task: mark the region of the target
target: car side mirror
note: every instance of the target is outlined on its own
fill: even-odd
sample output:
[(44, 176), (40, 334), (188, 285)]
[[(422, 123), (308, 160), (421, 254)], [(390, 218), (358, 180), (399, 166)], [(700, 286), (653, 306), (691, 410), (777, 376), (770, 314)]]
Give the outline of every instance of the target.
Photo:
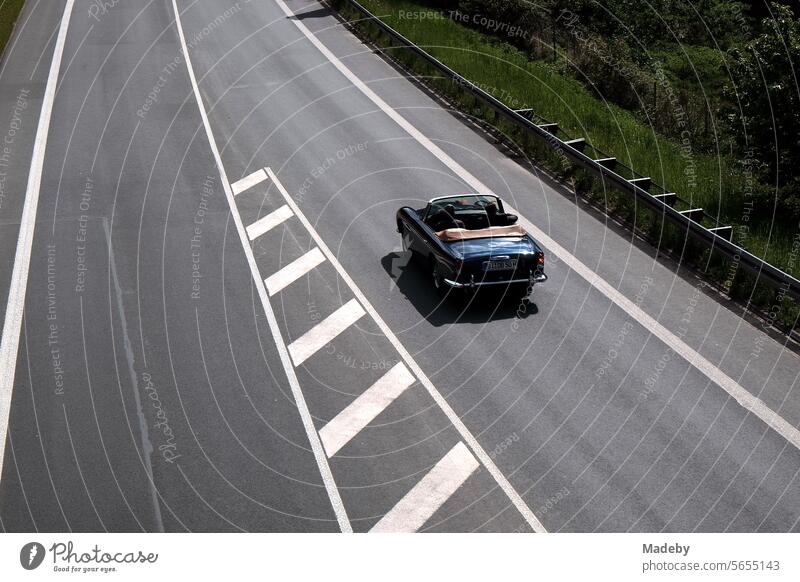
[(506, 214), (506, 218), (508, 225), (511, 225), (515, 224), (518, 220), (518, 216), (514, 214)]

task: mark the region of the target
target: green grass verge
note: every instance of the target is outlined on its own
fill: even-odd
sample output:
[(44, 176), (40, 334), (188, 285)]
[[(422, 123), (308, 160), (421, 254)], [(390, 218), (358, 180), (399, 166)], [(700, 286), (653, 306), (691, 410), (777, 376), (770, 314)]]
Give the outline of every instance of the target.
[[(713, 215), (720, 214), (725, 223), (737, 225), (748, 219), (744, 193), (748, 186), (747, 178), (730, 155), (711, 155), (693, 151), (690, 144), (676, 143), (656, 133), (632, 113), (596, 97), (577, 80), (565, 74), (550, 62), (531, 60), (527, 54), (504, 42), (444, 17), (432, 18), (430, 6), (412, 0), (358, 0), (390, 26), (448, 66), (513, 108), (532, 108), (539, 117), (558, 123), (561, 130), (572, 137), (584, 137), (593, 146), (660, 184)], [(769, 225), (750, 224), (746, 239), (738, 235), (734, 239), (755, 254), (784, 269), (790, 268), (793, 232), (769, 232)], [(682, 246), (683, 234), (667, 228), (662, 232), (660, 224), (635, 209), (624, 196), (598, 191), (597, 184), (579, 172), (570, 174), (582, 190), (595, 190), (593, 196), (609, 203), (612, 210), (640, 225), (649, 225), (649, 233), (662, 241), (668, 236)], [(753, 286), (754, 279), (739, 270), (731, 288), (732, 295), (745, 300), (752, 296), (755, 304), (768, 308), (776, 292), (764, 285)], [(459, 105), (469, 113), (486, 119), (513, 137), (525, 141), (507, 124), (500, 122), (468, 97), (455, 96)], [(692, 250), (699, 266), (708, 267), (711, 277), (723, 282), (730, 269), (725, 260), (712, 260), (706, 265), (702, 249)], [(790, 328), (796, 320), (798, 310), (794, 302), (788, 301), (778, 320)], [(542, 157), (536, 158), (552, 168), (558, 165), (543, 148), (523, 143)], [(389, 53), (419, 69), (401, 48)], [(384, 46), (374, 28), (365, 25), (360, 30)], [(433, 79), (430, 84), (454, 95), (453, 86)], [(411, 14), (425, 12), (427, 18), (415, 18)], [(345, 9), (345, 16), (358, 17)]]
[(24, 3), (24, 0), (0, 0), (0, 55), (2, 55), (9, 38), (13, 30), (14, 24)]
[(683, 198), (691, 199), (710, 208), (716, 207), (720, 192), (741, 191), (744, 187), (743, 179), (732, 168), (731, 161), (723, 157), (693, 155), (696, 179), (691, 176), (692, 168), (681, 150), (681, 146), (656, 134), (629, 112), (593, 96), (580, 82), (561, 73), (551, 63), (531, 60), (522, 51), (446, 18), (434, 19), (399, 18), (398, 14), (431, 10), (422, 4), (406, 0), (362, 0), (361, 3), (378, 15), (385, 16), (382, 20), (406, 36), (441, 61), (505, 102), (534, 109), (539, 116), (558, 123), (565, 132), (575, 137), (584, 137), (598, 149), (615, 156), (623, 163), (680, 193)]

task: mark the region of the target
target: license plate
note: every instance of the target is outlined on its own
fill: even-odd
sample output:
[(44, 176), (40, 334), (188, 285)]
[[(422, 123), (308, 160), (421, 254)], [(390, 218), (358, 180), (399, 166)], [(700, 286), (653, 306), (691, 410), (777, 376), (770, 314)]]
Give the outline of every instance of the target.
[(517, 265), (517, 259), (510, 260), (487, 261), (483, 263), (485, 271), (499, 271), (512, 270), (516, 269)]

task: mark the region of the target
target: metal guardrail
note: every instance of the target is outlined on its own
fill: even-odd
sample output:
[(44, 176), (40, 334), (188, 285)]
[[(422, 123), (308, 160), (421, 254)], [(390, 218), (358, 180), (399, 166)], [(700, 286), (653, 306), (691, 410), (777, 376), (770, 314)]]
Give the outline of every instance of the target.
[[(397, 48), (407, 50), (436, 70), (462, 90), (519, 128), (525, 133), (543, 142), (552, 149), (560, 151), (570, 162), (594, 175), (619, 190), (686, 232), (688, 236), (737, 263), (747, 271), (757, 276), (759, 281), (765, 282), (796, 300), (800, 300), (800, 281), (731, 241), (732, 228), (717, 223), (709, 229), (700, 223), (706, 217), (701, 209), (689, 207), (680, 211), (673, 206), (679, 203), (690, 206), (675, 193), (668, 191), (651, 180), (620, 164), (615, 158), (605, 155), (582, 139), (562, 139), (557, 136), (558, 128), (557, 124), (544, 121), (536, 122), (534, 113), (531, 109), (514, 110), (428, 53), (388, 25), (355, 0), (330, 0), (336, 5), (347, 4), (398, 44)], [(626, 169), (632, 178), (626, 178), (618, 172), (619, 167)], [(596, 154), (591, 156), (584, 152), (588, 149)]]

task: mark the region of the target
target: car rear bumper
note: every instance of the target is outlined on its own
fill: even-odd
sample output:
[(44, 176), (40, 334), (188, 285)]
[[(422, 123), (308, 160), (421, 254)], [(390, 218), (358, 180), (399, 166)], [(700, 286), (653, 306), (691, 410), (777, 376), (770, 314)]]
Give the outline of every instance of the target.
[(504, 285), (511, 285), (524, 284), (531, 285), (545, 282), (548, 278), (546, 274), (542, 271), (538, 271), (529, 277), (504, 281), (476, 281), (473, 279), (468, 282), (459, 282), (444, 278), (443, 280), (445, 284), (453, 288), (460, 289), (475, 289), (482, 287)]

